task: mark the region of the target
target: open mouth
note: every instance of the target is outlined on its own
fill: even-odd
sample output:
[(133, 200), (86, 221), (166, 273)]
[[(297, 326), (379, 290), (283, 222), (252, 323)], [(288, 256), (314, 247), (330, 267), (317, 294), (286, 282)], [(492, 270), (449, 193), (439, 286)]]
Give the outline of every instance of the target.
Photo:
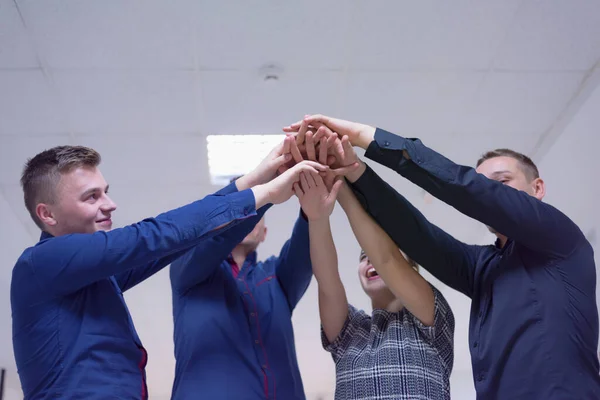
[(376, 270), (372, 267), (370, 267), (366, 272), (366, 276), (368, 280), (378, 279), (379, 277), (379, 276)]

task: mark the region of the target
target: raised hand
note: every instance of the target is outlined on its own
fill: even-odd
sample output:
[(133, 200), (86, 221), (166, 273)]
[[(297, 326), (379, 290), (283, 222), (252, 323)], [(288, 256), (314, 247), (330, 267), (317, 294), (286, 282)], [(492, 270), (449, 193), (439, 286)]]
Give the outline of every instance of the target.
[[(300, 172), (315, 174), (326, 173), (329, 169), (328, 167), (313, 161), (302, 161), (267, 183), (253, 187), (256, 199), (257, 208), (267, 203), (279, 204), (284, 202), (290, 198), (294, 193), (293, 185), (300, 180)], [(258, 198), (260, 196), (260, 202)]]
[(302, 172), (300, 175), (300, 183), (294, 183), (294, 191), (300, 202), (301, 207), (309, 221), (313, 221), (328, 218), (331, 214), (335, 205), (336, 198), (343, 181), (330, 173), (324, 181), (319, 174)]
[(261, 162), (256, 168), (247, 174), (239, 178), (236, 182), (237, 190), (243, 190), (251, 187), (269, 182), (278, 175), (284, 172), (288, 169), (287, 163), (293, 160), (290, 147), (292, 143), (296, 144), (294, 138), (288, 136), (283, 141), (273, 148), (270, 152)]
[(327, 126), (331, 130), (341, 136), (348, 136), (351, 144), (366, 149), (374, 137), (375, 128), (371, 126), (316, 114), (307, 116), (302, 120), (283, 128), (283, 131), (295, 134), (297, 143), (300, 144), (304, 142), (306, 130), (311, 127), (318, 128), (323, 125)]

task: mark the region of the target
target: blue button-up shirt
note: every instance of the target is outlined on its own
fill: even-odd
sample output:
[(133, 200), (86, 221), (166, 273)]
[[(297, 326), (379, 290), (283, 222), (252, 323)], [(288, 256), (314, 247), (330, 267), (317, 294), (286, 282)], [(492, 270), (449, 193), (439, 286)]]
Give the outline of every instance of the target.
[[(171, 265), (171, 281), (173, 292), (174, 333), (176, 369), (172, 400), (205, 398), (213, 400), (228, 399), (260, 400), (269, 399), (294, 400), (305, 398), (302, 382), (297, 363), (291, 317), (294, 308), (306, 290), (312, 277), (307, 221), (301, 216), (297, 219), (291, 237), (284, 245), (278, 257), (271, 257), (263, 262), (257, 262), (256, 253), (250, 254), (239, 272), (228, 258), (231, 252), (255, 226), (267, 209), (263, 206), (255, 217), (250, 218), (227, 232), (201, 243)], [(221, 193), (237, 190), (233, 184), (223, 189)]]
[[(250, 190), (225, 196), (215, 195), (180, 208), (123, 228), (91, 234), (72, 234), (56, 237), (43, 233), (39, 242), (35, 246), (25, 250), (14, 267), (11, 284), (11, 297), (14, 353), (25, 399), (105, 399), (109, 398), (130, 399), (147, 399), (145, 379), (146, 354), (134, 327), (121, 293), (151, 276), (190, 248), (218, 233), (229, 230), (242, 220), (256, 215), (254, 196)], [(233, 222), (218, 231), (214, 229), (232, 221)]]
[[(457, 165), (425, 146), (418, 139), (406, 139), (378, 129), (366, 153), (367, 157), (393, 169), (403, 176), (461, 212), (492, 227), (509, 238), (504, 247), (467, 245), (457, 240), (431, 223), (409, 202), (369, 169), (352, 186), (368, 211), (406, 253), (443, 282), (472, 298), (469, 337), (475, 387), (479, 399), (600, 399), (600, 382), (597, 352), (598, 338), (598, 317), (596, 301), (596, 274), (592, 247), (577, 226), (559, 210), (528, 195), (477, 173), (473, 168)], [(403, 150), (408, 151), (411, 161), (403, 157)]]

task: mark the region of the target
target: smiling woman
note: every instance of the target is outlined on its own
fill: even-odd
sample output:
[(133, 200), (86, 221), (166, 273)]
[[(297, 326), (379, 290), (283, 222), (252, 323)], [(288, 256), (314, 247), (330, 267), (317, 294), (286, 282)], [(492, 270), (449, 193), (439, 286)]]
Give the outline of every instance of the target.
[[(323, 347), (332, 354), (336, 370), (336, 383), (335, 398), (356, 400), (378, 398), (411, 399), (415, 398), (450, 399), (449, 377), (453, 366), (453, 347), (454, 319), (451, 309), (441, 293), (427, 282), (419, 273), (415, 263), (407, 259), (390, 238), (365, 211), (348, 186), (343, 183), (339, 189), (338, 199), (348, 218), (355, 236), (362, 248), (359, 259), (358, 274), (362, 288), (371, 300), (373, 311), (371, 315), (348, 304), (345, 290), (339, 275), (337, 256), (329, 223), (332, 208), (320, 211), (321, 218), (310, 219), (311, 212), (302, 205), (310, 220), (309, 226), (311, 258), (318, 287)], [(310, 203), (307, 199), (329, 198), (335, 195), (336, 189), (331, 180), (319, 178), (296, 190), (302, 202)], [(352, 157), (353, 149), (343, 140), (345, 155)], [(363, 163), (359, 170), (365, 168)]]

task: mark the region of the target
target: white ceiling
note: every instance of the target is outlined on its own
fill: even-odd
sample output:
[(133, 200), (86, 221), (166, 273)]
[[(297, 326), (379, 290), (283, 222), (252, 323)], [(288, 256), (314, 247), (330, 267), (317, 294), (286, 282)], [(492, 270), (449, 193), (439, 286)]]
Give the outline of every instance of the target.
[[(0, 366), (9, 367), (9, 384), (17, 386), (10, 342), (8, 291), (11, 267), (23, 248), (37, 241), (38, 232), (24, 209), (18, 179), (25, 159), (46, 148), (61, 144), (85, 144), (103, 153), (103, 170), (119, 208), (115, 220), (120, 226), (196, 199), (216, 189), (209, 182), (205, 136), (211, 134), (280, 133), (281, 127), (311, 112), (327, 113), (378, 125), (406, 136), (417, 137), (460, 163), (472, 164), (482, 151), (499, 146), (516, 148), (541, 161), (600, 80), (600, 0), (489, 0), (420, 1), (394, 0), (370, 2), (353, 0), (286, 2), (267, 1), (119, 0), (0, 0), (0, 203), (2, 256), (0, 318)], [(150, 350), (149, 376), (153, 398), (168, 398), (172, 376), (169, 276), (163, 272), (128, 295), (139, 331)], [(319, 347), (316, 295), (314, 284), (296, 312), (297, 344), (306, 390), (312, 397), (332, 389), (333, 370), (330, 360)], [(393, 172), (376, 169), (437, 223), (465, 241), (482, 242), (490, 239), (484, 228), (437, 201), (428, 202), (421, 190), (400, 180)], [(466, 343), (468, 300), (450, 290), (444, 290), (457, 314), (455, 381), (461, 395), (471, 396), (470, 365)], [(348, 232), (347, 223), (338, 209), (334, 217), (336, 241), (340, 250), (340, 266), (352, 301), (368, 308), (354, 274), (356, 244)], [(273, 209), (267, 221), (271, 233), (260, 254), (276, 252), (290, 230), (297, 211), (295, 202)], [(260, 68), (271, 63), (282, 69), (278, 80), (265, 81)], [(157, 330), (157, 314), (166, 327)]]

